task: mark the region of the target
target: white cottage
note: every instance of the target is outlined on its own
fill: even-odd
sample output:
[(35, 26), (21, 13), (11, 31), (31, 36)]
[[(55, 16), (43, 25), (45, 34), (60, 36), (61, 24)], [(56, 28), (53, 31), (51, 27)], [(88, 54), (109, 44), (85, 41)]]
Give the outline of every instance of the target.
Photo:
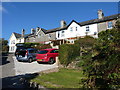
[(98, 30), (97, 29), (97, 24), (95, 23), (96, 24), (82, 25), (82, 24), (77, 22), (74, 20), (71, 21), (71, 22), (66, 28), (56, 31), (56, 39), (59, 40), (63, 39), (69, 41), (70, 43), (74, 43), (74, 39), (75, 41), (77, 37), (83, 37), (87, 35), (92, 36), (97, 38), (98, 37), (97, 34)]
[(16, 44), (19, 43), (24, 43), (25, 41), (25, 36), (24, 35), (25, 31), (26, 30), (22, 29), (22, 34), (20, 34), (13, 32), (11, 36), (10, 35), (9, 44), (9, 51), (10, 53), (14, 53), (16, 49)]

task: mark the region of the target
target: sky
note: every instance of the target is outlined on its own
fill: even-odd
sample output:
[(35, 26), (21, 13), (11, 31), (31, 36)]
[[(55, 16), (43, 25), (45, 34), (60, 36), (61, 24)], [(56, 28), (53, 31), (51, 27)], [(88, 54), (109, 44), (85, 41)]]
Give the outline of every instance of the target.
[(108, 16), (113, 15), (118, 13), (118, 2), (2, 2), (2, 6), (0, 3), (0, 14), (2, 11), (2, 38), (9, 40), (10, 37), (13, 32), (19, 33), (21, 34), (22, 29), (25, 29), (25, 34), (27, 34), (31, 33), (31, 28), (35, 28), (38, 27), (43, 28), (47, 30), (55, 28), (60, 27), (60, 22), (61, 20), (65, 20), (68, 25), (72, 20), (78, 21), (76, 22), (88, 21), (86, 20), (96, 19), (97, 17), (97, 12), (99, 9), (103, 10), (104, 16)]

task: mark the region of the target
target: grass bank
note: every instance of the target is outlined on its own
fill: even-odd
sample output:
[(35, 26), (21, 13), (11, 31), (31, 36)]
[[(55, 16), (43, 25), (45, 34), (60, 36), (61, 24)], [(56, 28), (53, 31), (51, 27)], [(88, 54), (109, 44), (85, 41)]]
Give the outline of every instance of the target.
[(81, 83), (81, 79), (84, 78), (85, 78), (80, 70), (71, 69), (67, 69), (63, 68), (64, 69), (60, 69), (59, 72), (55, 72), (47, 74), (43, 74), (39, 76), (35, 77), (37, 78), (31, 79), (32, 82), (36, 82), (41, 85), (48, 88), (81, 88), (82, 86), (83, 85), (79, 83)]

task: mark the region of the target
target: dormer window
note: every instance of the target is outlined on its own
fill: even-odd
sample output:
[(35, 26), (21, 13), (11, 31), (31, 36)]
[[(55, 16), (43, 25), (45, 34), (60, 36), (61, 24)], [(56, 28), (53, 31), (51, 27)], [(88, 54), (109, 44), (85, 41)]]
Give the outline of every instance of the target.
[(89, 26), (86, 26), (86, 31), (90, 31)]
[(70, 27), (70, 31), (72, 32), (73, 31), (73, 27)]

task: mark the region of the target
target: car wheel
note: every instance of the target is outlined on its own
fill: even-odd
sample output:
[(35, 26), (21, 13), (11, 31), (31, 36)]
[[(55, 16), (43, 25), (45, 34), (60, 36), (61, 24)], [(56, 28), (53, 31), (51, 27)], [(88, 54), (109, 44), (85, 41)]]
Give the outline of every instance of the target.
[(41, 62), (37, 61), (38, 64), (41, 64), (39, 63)]
[(53, 64), (55, 62), (54, 58), (50, 58), (49, 60), (49, 64)]
[(31, 58), (29, 58), (28, 61), (30, 63), (34, 60)]

